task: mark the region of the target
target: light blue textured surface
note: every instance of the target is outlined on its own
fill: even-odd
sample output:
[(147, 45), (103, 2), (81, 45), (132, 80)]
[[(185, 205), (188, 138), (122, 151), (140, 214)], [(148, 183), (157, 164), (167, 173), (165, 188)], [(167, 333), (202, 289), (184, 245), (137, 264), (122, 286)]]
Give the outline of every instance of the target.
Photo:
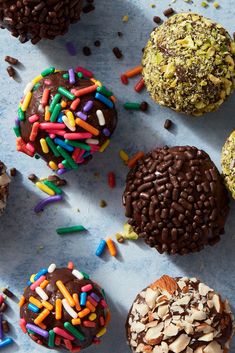
[[(226, 233), (219, 244), (212, 248), (207, 248), (200, 253), (182, 257), (170, 257), (161, 255), (140, 243), (134, 242), (118, 246), (119, 257), (114, 259), (107, 255), (102, 259), (96, 258), (94, 254), (100, 239), (121, 230), (125, 219), (121, 201), (121, 197), (127, 170), (119, 158), (118, 152), (121, 147), (131, 155), (140, 149), (146, 151), (158, 145), (192, 144), (207, 151), (220, 168), (220, 151), (225, 139), (235, 126), (234, 114), (235, 110), (234, 96), (225, 103), (220, 111), (201, 118), (191, 118), (182, 116), (153, 104), (146, 94), (137, 95), (132, 88), (136, 79), (132, 80), (127, 88), (119, 83), (119, 74), (127, 69), (140, 63), (141, 51), (153, 26), (152, 18), (155, 14), (163, 17), (162, 12), (168, 6), (168, 2), (163, 0), (96, 0), (96, 11), (83, 17), (82, 21), (71, 28), (69, 34), (52, 42), (44, 42), (35, 47), (30, 44), (21, 45), (5, 31), (0, 31), (0, 77), (1, 83), (0, 106), (0, 158), (10, 167), (15, 167), (21, 172), (12, 180), (11, 191), (7, 211), (1, 219), (0, 228), (0, 288), (8, 285), (20, 297), (29, 275), (54, 261), (59, 265), (66, 265), (68, 260), (74, 261), (77, 267), (86, 271), (103, 286), (108, 294), (112, 312), (112, 322), (101, 346), (88, 348), (87, 352), (124, 353), (129, 351), (125, 341), (125, 321), (128, 310), (137, 292), (163, 274), (197, 276), (228, 298), (234, 308), (235, 279), (234, 270), (235, 226), (235, 209), (233, 201), (226, 229)], [(62, 204), (49, 207), (41, 215), (35, 215), (32, 209), (44, 195), (27, 180), (28, 174), (34, 172), (40, 177), (49, 175), (49, 170), (44, 163), (15, 152), (15, 138), (12, 131), (12, 126), (21, 94), (26, 83), (44, 68), (51, 65), (61, 68), (68, 68), (78, 64), (93, 69), (97, 77), (113, 90), (118, 97), (119, 123), (110, 148), (106, 153), (98, 155), (91, 163), (76, 172), (66, 175), (69, 185), (64, 189), (66, 193), (66, 201)], [(214, 9), (211, 1), (209, 8), (204, 9), (200, 6), (201, 0), (194, 0), (194, 5), (187, 4), (182, 0), (177, 0), (173, 7), (178, 11), (191, 9), (219, 21), (232, 33), (234, 29), (234, 17), (235, 13), (233, 0), (220, 0), (221, 6), (219, 10)], [(17, 344), (1, 351), (8, 352), (33, 353), (46, 352), (45, 348), (35, 345), (28, 337), (23, 335), (17, 325), (18, 317), (18, 307), (13, 301), (6, 315), (11, 324), (11, 333)], [(8, 78), (5, 70), (7, 65), (3, 61), (5, 54), (17, 57), (24, 65), (19, 71), (20, 77), (19, 84)], [(131, 113), (124, 111), (122, 106), (127, 96), (129, 100), (147, 100), (150, 104), (149, 114), (139, 112)], [(55, 231), (56, 227), (82, 224), (90, 230), (87, 234), (58, 236)], [(107, 185), (106, 175), (112, 169), (117, 177), (117, 187), (111, 191)], [(74, 41), (79, 54), (75, 57), (68, 56), (65, 47), (66, 41)], [(113, 56), (112, 49), (115, 45), (121, 48), (124, 54), (123, 60), (119, 61)], [(166, 118), (172, 119), (175, 123), (175, 129), (171, 132), (164, 130), (163, 125)], [(92, 48), (93, 55), (87, 58), (82, 55), (82, 48), (85, 44)], [(99, 207), (99, 199), (105, 199), (109, 206), (103, 209)], [(101, 48), (95, 48), (92, 43), (97, 39), (101, 39)], [(129, 15), (129, 23), (122, 24), (122, 15)], [(122, 38), (117, 37), (118, 30), (124, 33)], [(156, 9), (150, 8), (152, 3), (156, 3)], [(95, 172), (100, 172), (100, 177), (93, 176)]]

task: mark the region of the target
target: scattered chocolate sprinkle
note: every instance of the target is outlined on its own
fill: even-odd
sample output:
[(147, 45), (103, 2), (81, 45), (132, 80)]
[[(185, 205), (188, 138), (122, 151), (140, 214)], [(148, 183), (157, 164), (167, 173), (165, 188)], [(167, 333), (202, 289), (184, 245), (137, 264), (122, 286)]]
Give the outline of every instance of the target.
[(86, 56), (90, 56), (91, 54), (91, 50), (88, 46), (84, 46), (86, 47), (83, 47), (83, 54)]
[(19, 62), (19, 60), (15, 58), (10, 56), (6, 56), (5, 59), (5, 61), (12, 65), (17, 65)]
[(107, 206), (107, 202), (104, 200), (100, 200), (99, 206), (102, 208), (105, 208)]
[(16, 177), (17, 172), (16, 167), (15, 169), (14, 167), (10, 169), (10, 176), (14, 177), (15, 175)]
[(114, 47), (113, 50), (113, 52), (117, 59), (121, 59), (123, 56), (122, 52), (121, 51), (118, 47)]
[(160, 24), (162, 21), (160, 17), (158, 16), (154, 16), (153, 19), (154, 22), (158, 24)]
[(28, 177), (29, 180), (33, 182), (35, 182), (39, 179), (38, 178), (35, 174), (30, 174)]
[(122, 37), (123, 35), (123, 33), (119, 31), (117, 33), (119, 37)]
[(94, 10), (95, 10), (95, 6), (91, 4), (88, 4), (84, 6), (82, 11), (84, 12), (82, 13), (86, 13), (85, 14), (90, 12)]
[(170, 119), (166, 119), (164, 124), (164, 128), (166, 129), (170, 129), (172, 125), (172, 121)]
[(4, 288), (2, 292), (8, 297), (11, 298), (15, 297), (14, 296), (14, 295), (8, 288)]
[(94, 44), (96, 47), (100, 47), (101, 45), (101, 44), (100, 40), (96, 40), (94, 43)]
[(172, 16), (175, 12), (173, 8), (169, 8), (165, 10), (164, 10), (163, 14), (167, 17), (168, 17)]
[(13, 78), (15, 77), (16, 72), (14, 68), (12, 66), (8, 66), (7, 69), (8, 75)]
[(3, 332), (6, 333), (10, 332), (9, 331), (9, 325), (7, 320), (3, 320), (2, 323)]
[(4, 302), (3, 302), (0, 307), (0, 312), (2, 312), (2, 313), (6, 311), (8, 307), (8, 305)]
[(144, 101), (143, 101), (140, 106), (140, 109), (145, 112), (146, 111), (148, 110), (148, 103)]

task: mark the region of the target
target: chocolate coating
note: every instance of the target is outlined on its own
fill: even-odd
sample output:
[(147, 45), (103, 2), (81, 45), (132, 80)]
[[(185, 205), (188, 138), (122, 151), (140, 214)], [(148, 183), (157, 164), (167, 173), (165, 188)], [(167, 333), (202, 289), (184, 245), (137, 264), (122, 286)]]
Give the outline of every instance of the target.
[(138, 294), (129, 312), (126, 323), (126, 332), (128, 342), (133, 352), (156, 353), (201, 353), (205, 352), (216, 353), (228, 352), (233, 334), (234, 323), (233, 318), (229, 304), (226, 300), (222, 300), (221, 296), (205, 284), (194, 278), (181, 277), (175, 278), (165, 275)]
[[(65, 299), (55, 283), (60, 280), (64, 284), (71, 296), (75, 293), (77, 293), (80, 299), (81, 288), (86, 285), (91, 284), (93, 289), (88, 294), (94, 293), (99, 296), (100, 300), (104, 298), (100, 287), (90, 279), (85, 279), (80, 280), (75, 277), (70, 269), (64, 268), (60, 268), (51, 273), (46, 274), (46, 280), (50, 281), (44, 289), (45, 293), (49, 296), (47, 302), (53, 305), (53, 309), (43, 322), (48, 332), (54, 328), (57, 327), (64, 329), (64, 322), (71, 322), (72, 318), (62, 306), (62, 317), (59, 321), (55, 317), (55, 305), (56, 299)], [(74, 327), (85, 336), (84, 340), (79, 340), (76, 338), (72, 342), (73, 347), (78, 347), (79, 345), (82, 349), (87, 347), (94, 343), (94, 339), (97, 339), (96, 336), (103, 327), (104, 329), (104, 324), (101, 324), (100, 318), (106, 319), (107, 315), (108, 309), (103, 307), (99, 302), (96, 307), (95, 314), (96, 312), (97, 317), (93, 322), (95, 323), (95, 327), (86, 327), (82, 324), (85, 320), (89, 320), (87, 316), (81, 319), (81, 324)], [(35, 313), (28, 308), (29, 298), (33, 297), (37, 299), (41, 302), (42, 300), (38, 294), (28, 286), (24, 292), (25, 301), (20, 310), (20, 317), (26, 320), (27, 324), (35, 324), (34, 321), (44, 308), (40, 309), (39, 313)], [(43, 345), (48, 348), (48, 338), (44, 338), (35, 332), (32, 337), (28, 331), (29, 336), (38, 343)], [(60, 344), (57, 348), (60, 349), (66, 349), (66, 346), (62, 337)], [(81, 310), (84, 309), (81, 305)]]
[(10, 179), (6, 171), (6, 167), (3, 162), (0, 161), (0, 216), (2, 215), (6, 207), (8, 195), (9, 193), (9, 187)]
[(64, 35), (68, 30), (71, 23), (76, 23), (80, 18), (83, 0), (46, 0), (48, 1), (34, 0), (19, 1), (13, 0), (0, 0), (0, 24), (3, 28), (7, 28), (14, 37), (19, 37), (20, 42), (24, 43), (30, 40), (34, 45), (42, 39), (53, 39), (59, 35)]
[[(44, 117), (45, 113), (45, 110), (41, 103), (42, 96), (45, 88), (50, 89), (50, 102), (57, 93), (60, 86), (68, 90), (75, 89), (79, 90), (94, 85), (94, 83), (90, 79), (80, 78), (76, 77), (76, 81), (74, 84), (70, 84), (68, 79), (64, 79), (62, 75), (66, 73), (65, 71), (61, 71), (52, 74), (44, 78), (39, 82), (40, 84), (39, 88), (33, 92), (31, 100), (26, 112), (25, 113), (25, 120), (20, 122), (21, 137), (26, 144), (30, 141), (30, 134), (32, 129), (32, 125), (27, 118), (35, 114), (39, 116), (38, 122), (46, 122)], [(89, 101), (93, 101), (93, 106), (87, 114), (87, 118), (86, 122), (99, 130), (99, 135), (92, 137), (99, 140), (98, 146), (102, 146), (110, 137), (114, 131), (117, 123), (117, 113), (115, 108), (109, 108), (102, 102), (94, 98), (94, 91), (93, 93), (89, 93), (80, 97), (80, 102), (78, 108), (72, 113), (76, 114), (76, 112), (82, 110), (85, 104)], [(57, 165), (62, 162), (64, 158), (55, 156), (50, 148), (48, 153), (43, 153), (39, 139), (48, 137), (48, 132), (39, 129), (36, 139), (33, 143), (36, 153), (48, 163), (51, 161), (55, 162)], [(97, 110), (102, 110), (105, 120), (105, 126), (100, 126), (96, 113)], [(71, 101), (64, 96), (61, 98), (67, 103), (67, 107), (61, 110), (64, 112), (70, 107)], [(88, 132), (76, 124), (76, 130), (73, 132)], [(111, 135), (106, 136), (103, 132), (104, 129), (108, 129)], [(92, 157), (91, 154), (84, 159), (84, 163), (88, 162)], [(65, 130), (68, 134), (72, 132), (65, 126)], [(80, 140), (77, 142), (84, 142), (84, 140)], [(60, 136), (56, 136), (58, 137), (64, 139)]]
[(219, 172), (207, 153), (194, 147), (187, 146), (181, 147), (170, 147), (158, 148), (146, 154), (144, 158), (138, 161), (135, 167), (131, 169), (127, 177), (123, 200), (129, 222), (137, 234), (144, 239), (149, 246), (154, 247), (161, 253), (173, 254), (178, 253), (182, 255), (191, 252), (200, 251), (206, 245), (213, 245), (220, 239), (220, 235), (224, 233), (224, 227), (229, 209), (229, 200)]

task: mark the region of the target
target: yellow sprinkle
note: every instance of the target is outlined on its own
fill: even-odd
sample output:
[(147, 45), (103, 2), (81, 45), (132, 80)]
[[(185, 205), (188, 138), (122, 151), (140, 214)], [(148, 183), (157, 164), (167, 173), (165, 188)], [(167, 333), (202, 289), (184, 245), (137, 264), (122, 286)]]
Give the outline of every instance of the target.
[(81, 319), (79, 318), (75, 319), (72, 319), (71, 323), (72, 321), (72, 325), (76, 326), (74, 325), (80, 325), (81, 323)]
[(43, 289), (48, 285), (49, 281), (48, 280), (44, 280), (40, 285), (41, 288)]
[(25, 301), (25, 297), (23, 295), (20, 300), (18, 305), (20, 306), (18, 307), (22, 307), (24, 305)]
[(50, 311), (52, 311), (54, 307), (53, 307), (52, 303), (51, 305), (48, 301), (44, 301), (43, 299), (42, 304), (43, 306)]
[(25, 112), (27, 109), (31, 100), (32, 96), (32, 92), (28, 92), (24, 98), (24, 100), (21, 106), (22, 111)]
[(40, 310), (43, 306), (42, 303), (37, 299), (32, 296), (29, 298), (29, 302), (33, 304), (39, 308)]
[(30, 278), (30, 280), (33, 284), (34, 282), (34, 278), (36, 274), (32, 274)]
[(57, 165), (54, 161), (50, 161), (48, 164), (51, 169), (55, 171), (58, 170), (58, 166)]
[(39, 75), (35, 77), (32, 81), (34, 85), (40, 81), (43, 77), (40, 75)]
[(65, 113), (68, 119), (69, 123), (70, 126), (75, 127), (75, 121), (73, 113), (70, 111), (66, 111)]
[(98, 316), (94, 313), (93, 313), (89, 315), (89, 319), (90, 321), (94, 321), (97, 317)]
[(109, 139), (100, 147), (99, 152), (104, 152), (107, 147), (108, 147), (110, 143), (110, 139)]
[(41, 138), (40, 141), (40, 143), (43, 153), (47, 154), (48, 152), (49, 154), (49, 150), (46, 140), (43, 138)]
[(55, 194), (54, 190), (50, 189), (49, 187), (44, 184), (40, 182), (36, 182), (36, 184), (35, 185), (41, 190), (51, 196), (54, 196)]
[(105, 327), (103, 327), (96, 335), (96, 337), (100, 337), (104, 335), (106, 332), (107, 331)]
[(61, 102), (61, 107), (64, 108), (67, 106), (67, 102), (63, 100)]
[(126, 163), (128, 162), (129, 158), (129, 157), (125, 151), (124, 150), (120, 150), (119, 153), (120, 158)]
[(50, 115), (51, 115), (49, 111), (49, 106), (46, 106), (45, 109), (45, 113), (44, 117), (45, 121), (50, 121)]
[(102, 83), (94, 78), (91, 78), (90, 81), (91, 81), (97, 85), (98, 86), (102, 86)]
[(214, 2), (213, 4), (214, 8), (218, 9), (220, 6), (221, 5), (217, 2)]
[(126, 23), (127, 21), (128, 23), (129, 17), (128, 15), (124, 15), (122, 19), (122, 22)]

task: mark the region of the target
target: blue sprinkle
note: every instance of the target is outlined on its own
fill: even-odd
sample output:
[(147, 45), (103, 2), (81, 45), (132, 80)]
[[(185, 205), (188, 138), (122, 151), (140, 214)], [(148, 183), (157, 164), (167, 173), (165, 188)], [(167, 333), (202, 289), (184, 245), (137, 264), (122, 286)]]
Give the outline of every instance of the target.
[(60, 112), (59, 117), (58, 115), (57, 122), (59, 123), (63, 123), (62, 117), (64, 116), (63, 112)]
[(107, 106), (110, 108), (113, 108), (114, 105), (113, 102), (103, 95), (99, 93), (96, 93), (95, 96), (96, 99), (102, 102)]
[(42, 269), (35, 275), (34, 280), (35, 281), (36, 281), (42, 276), (48, 273), (48, 270), (46, 269)]
[(80, 304), (81, 306), (85, 306), (86, 305), (87, 293), (86, 292), (82, 292), (80, 295)]
[(61, 139), (59, 138), (55, 138), (54, 141), (56, 144), (60, 146), (66, 150), (70, 152), (73, 152), (74, 151), (74, 147), (67, 144)]
[(95, 256), (100, 256), (102, 255), (104, 251), (106, 246), (106, 242), (105, 240), (101, 240), (95, 254), (97, 255)]
[(90, 151), (86, 151), (82, 156), (82, 158), (86, 158), (90, 156), (91, 155)]
[(0, 348), (6, 347), (7, 346), (13, 343), (13, 339), (8, 337), (4, 339), (5, 340), (0, 341)]
[(31, 303), (28, 304), (28, 309), (34, 312), (34, 313), (38, 313), (40, 310), (38, 307)]

